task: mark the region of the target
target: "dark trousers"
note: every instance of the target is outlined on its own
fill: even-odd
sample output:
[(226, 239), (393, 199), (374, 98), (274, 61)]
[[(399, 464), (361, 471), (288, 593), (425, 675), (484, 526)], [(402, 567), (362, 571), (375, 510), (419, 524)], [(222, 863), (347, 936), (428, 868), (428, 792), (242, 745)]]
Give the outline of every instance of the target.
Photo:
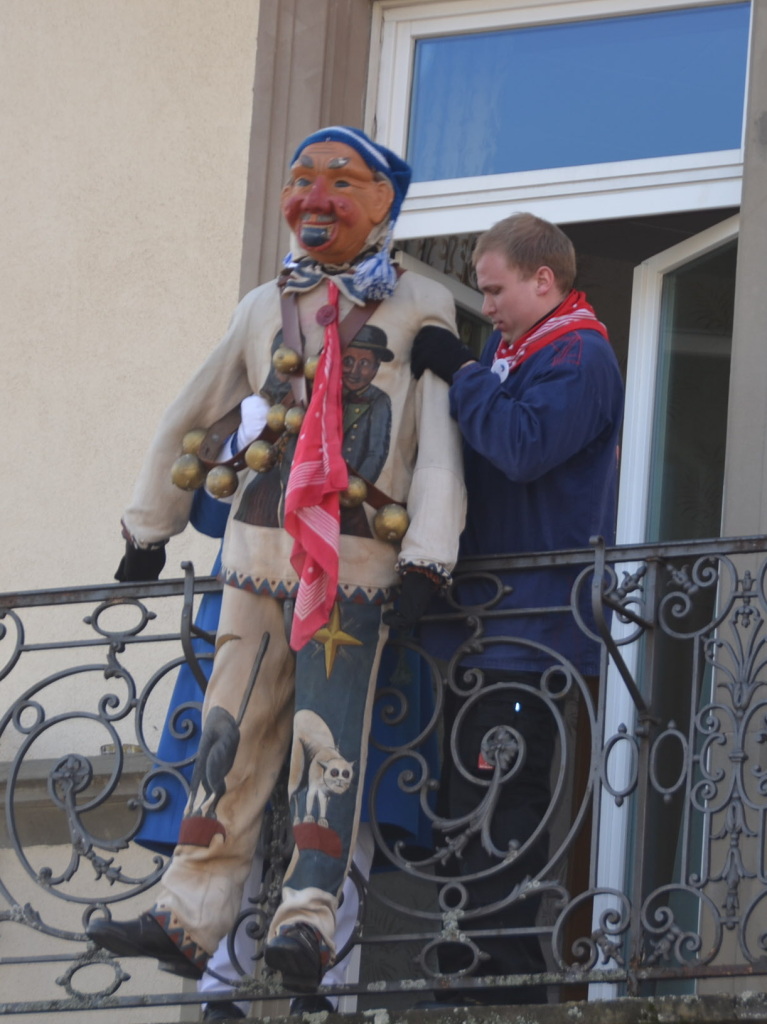
[[(472, 813), (487, 793), (487, 784), (493, 776), (491, 747), (482, 744), (492, 730), (508, 726), (506, 756), (510, 778), (500, 788), (489, 831), (495, 848), (505, 851), (513, 841), (520, 849), (538, 828), (550, 804), (550, 772), (556, 733), (555, 716), (539, 696), (540, 674), (490, 669), (484, 673), (483, 693), (461, 712), (468, 700), (446, 691), (444, 755), (438, 807), (441, 816), (454, 820)], [(543, 834), (509, 866), (499, 870), (502, 859), (483, 848), (479, 833), (471, 838), (459, 856), (452, 856), (444, 866), (444, 874), (454, 878), (478, 877), (464, 882), (468, 894), (467, 911), (502, 902), (522, 879), (538, 875), (548, 859), (548, 836)], [(537, 935), (509, 935), (473, 939), (485, 957), (470, 973), (480, 976), (539, 973), (547, 968)], [(463, 918), (460, 926), (463, 931), (533, 928), (541, 898), (529, 895), (491, 912)], [(531, 986), (471, 990), (472, 997), (491, 1005), (546, 1002), (545, 986)], [(440, 946), (439, 963), (442, 974), (465, 969), (472, 959), (471, 952), (457, 943)]]

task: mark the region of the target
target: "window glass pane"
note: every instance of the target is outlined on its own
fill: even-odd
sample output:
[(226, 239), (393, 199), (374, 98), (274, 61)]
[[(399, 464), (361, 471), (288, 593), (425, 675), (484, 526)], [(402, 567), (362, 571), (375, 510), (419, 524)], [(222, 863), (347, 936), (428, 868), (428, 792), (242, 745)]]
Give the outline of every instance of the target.
[(660, 327), (652, 467), (648, 499), (648, 540), (664, 541), (719, 536), (721, 517), (736, 265), (737, 243), (733, 242), (666, 275), (663, 286)]
[(510, 172), (740, 148), (749, 24), (748, 2), (526, 28), (424, 39), (417, 41), (410, 117), (408, 155), (416, 181)]

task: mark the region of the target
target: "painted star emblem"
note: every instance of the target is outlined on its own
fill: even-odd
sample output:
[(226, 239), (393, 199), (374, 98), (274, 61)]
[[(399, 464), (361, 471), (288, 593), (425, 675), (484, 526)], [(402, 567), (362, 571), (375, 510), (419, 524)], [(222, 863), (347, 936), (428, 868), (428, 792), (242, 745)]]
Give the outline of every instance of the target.
[(337, 602), (333, 607), (328, 625), (320, 629), (314, 634), (313, 639), (324, 646), (326, 674), (329, 679), (331, 674), (339, 647), (350, 645), (361, 646), (362, 642), (340, 629), (340, 612)]

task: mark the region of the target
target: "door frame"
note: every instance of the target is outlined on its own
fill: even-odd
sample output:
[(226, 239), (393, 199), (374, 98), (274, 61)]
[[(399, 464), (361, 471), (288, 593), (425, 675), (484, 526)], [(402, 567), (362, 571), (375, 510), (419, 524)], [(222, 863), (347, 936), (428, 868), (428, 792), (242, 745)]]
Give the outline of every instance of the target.
[[(626, 397), (622, 443), (617, 533), (617, 544), (642, 543), (646, 538), (648, 504), (656, 394), (662, 294), (665, 275), (737, 238), (741, 216), (737, 214), (641, 262), (635, 270), (633, 280), (626, 378)], [(601, 799), (596, 881), (597, 888), (624, 891), (631, 831), (629, 801), (618, 807), (609, 793), (603, 792)], [(631, 733), (635, 717), (634, 705), (615, 666), (611, 666), (607, 675), (604, 740), (617, 734), (620, 725), (624, 723)], [(631, 755), (626, 744), (618, 743), (611, 756), (609, 776), (619, 791), (628, 783), (631, 770)], [(616, 998), (618, 993), (616, 984), (599, 983), (589, 986), (589, 1000)], [(599, 929), (602, 915), (615, 903), (606, 896), (594, 900), (593, 929)], [(612, 635), (619, 641), (631, 634), (634, 626), (613, 619)], [(623, 655), (632, 676), (636, 677), (636, 651), (633, 645)]]
[(636, 268), (633, 281), (626, 379), (626, 397), (622, 443), (617, 535), (617, 544), (642, 543), (646, 538), (648, 510), (647, 501), (649, 482), (658, 356), (658, 342), (663, 282), (665, 275), (737, 238), (740, 218), (737, 214), (647, 259)]

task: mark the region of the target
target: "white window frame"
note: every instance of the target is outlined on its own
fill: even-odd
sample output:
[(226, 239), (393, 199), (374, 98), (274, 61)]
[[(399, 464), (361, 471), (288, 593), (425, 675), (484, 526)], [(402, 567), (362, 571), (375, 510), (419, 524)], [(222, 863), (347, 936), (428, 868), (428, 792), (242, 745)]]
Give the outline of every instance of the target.
[[(655, 407), (658, 396), (656, 387), (663, 288), (666, 275), (738, 238), (741, 216), (735, 215), (643, 261), (634, 271), (626, 379), (627, 385), (622, 443), (617, 532), (617, 544), (633, 543), (646, 537)], [(602, 792), (596, 886), (605, 892), (612, 890), (623, 891), (628, 859), (631, 814), (628, 801), (619, 807), (608, 793)], [(617, 735), (620, 726), (634, 722), (635, 709), (615, 667), (609, 669), (605, 708), (605, 737)], [(618, 743), (610, 760), (610, 780), (617, 789), (626, 786), (631, 776), (631, 757), (627, 745)], [(605, 894), (594, 900), (593, 929), (601, 927), (601, 915), (618, 907), (618, 903)], [(589, 1000), (603, 1000), (617, 998), (618, 987), (607, 982), (589, 985)], [(616, 615), (612, 628), (614, 638), (619, 641), (633, 632), (631, 623), (621, 623)], [(622, 653), (629, 670), (636, 679), (638, 651), (634, 645)], [(628, 572), (637, 567), (623, 565), (620, 570)]]
[(626, 378), (627, 385), (622, 443), (620, 493), (617, 528), (617, 544), (630, 543), (646, 538), (651, 467), (653, 426), (657, 394), (657, 372), (662, 291), (666, 275), (690, 262), (718, 249), (739, 236), (740, 216), (735, 215), (672, 247), (645, 260), (634, 270)]
[[(397, 237), (401, 239), (482, 231), (516, 209), (526, 209), (558, 224), (740, 205), (743, 162), (743, 136), (739, 148), (733, 150), (413, 183), (397, 223)], [(410, 93), (416, 41), (430, 37), (716, 5), (736, 0), (509, 0), (375, 0), (366, 127), (379, 142), (402, 154), (406, 152)]]

